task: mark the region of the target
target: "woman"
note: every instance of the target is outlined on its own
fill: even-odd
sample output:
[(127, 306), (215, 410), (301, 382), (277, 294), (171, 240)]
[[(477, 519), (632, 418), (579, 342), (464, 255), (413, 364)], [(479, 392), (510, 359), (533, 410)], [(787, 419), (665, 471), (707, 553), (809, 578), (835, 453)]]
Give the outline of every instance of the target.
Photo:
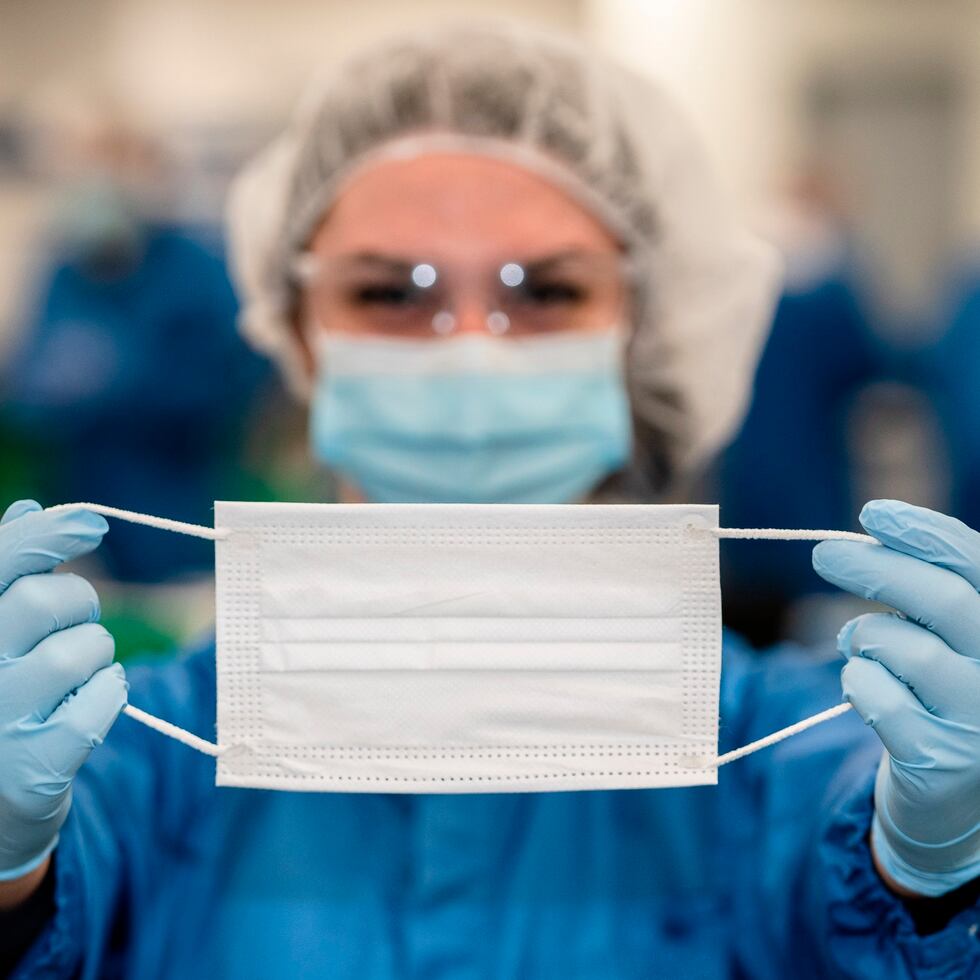
[[(8, 909), (4, 942), (20, 976), (606, 977), (968, 974), (980, 964), (975, 880), (978, 870), (980, 535), (940, 515), (887, 502), (865, 509), (865, 523), (888, 547), (831, 542), (817, 548), (816, 568), (837, 585), (893, 603), (911, 617), (863, 616), (841, 632), (845, 694), (885, 742), (851, 716), (724, 770), (718, 789), (420, 797), (215, 790), (211, 762), (122, 719), (89, 760), (125, 701), (125, 680), (98, 625), (96, 597), (80, 578), (47, 575), (57, 563), (96, 547), (106, 525), (90, 513), (49, 514), (20, 502), (0, 525), (0, 621), (6, 659), (0, 667), (0, 898)], [(775, 285), (771, 257), (726, 217), (696, 148), (662, 96), (561, 40), (481, 26), (399, 39), (346, 66), (302, 108), (287, 133), (241, 177), (230, 216), (248, 337), (275, 355), (311, 405), (312, 450), (341, 476), (346, 500), (522, 502), (664, 498), (728, 436), (741, 413)], [(831, 704), (841, 695), (836, 664), (786, 649), (756, 660), (732, 637), (726, 638), (722, 742), (740, 744)], [(205, 735), (214, 723), (214, 650), (208, 646), (163, 669), (129, 672), (134, 702)]]

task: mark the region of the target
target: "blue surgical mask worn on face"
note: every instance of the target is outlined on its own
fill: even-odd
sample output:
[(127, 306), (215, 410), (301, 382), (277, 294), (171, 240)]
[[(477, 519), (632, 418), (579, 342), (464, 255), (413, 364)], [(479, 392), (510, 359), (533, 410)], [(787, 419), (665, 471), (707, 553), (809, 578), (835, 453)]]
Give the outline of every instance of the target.
[(312, 405), (311, 436), (314, 455), (357, 486), (371, 503), (564, 503), (582, 499), (605, 476), (623, 467), (629, 456), (631, 441), (630, 411), (622, 374), (623, 333), (617, 331), (504, 340), (479, 336), (427, 341), (364, 338), (323, 333), (318, 340), (319, 378)]

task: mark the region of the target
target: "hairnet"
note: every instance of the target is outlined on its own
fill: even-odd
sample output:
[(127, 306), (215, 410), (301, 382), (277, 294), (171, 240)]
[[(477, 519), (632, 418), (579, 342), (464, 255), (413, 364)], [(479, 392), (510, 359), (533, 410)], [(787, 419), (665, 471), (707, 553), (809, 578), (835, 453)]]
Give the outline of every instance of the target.
[(384, 156), (457, 148), (503, 157), (548, 177), (593, 211), (621, 239), (639, 273), (633, 304), (633, 332), (627, 359), (627, 378), (638, 436), (639, 468), (676, 476), (702, 463), (729, 437), (743, 414), (757, 358), (769, 323), (779, 267), (773, 252), (736, 223), (722, 198), (703, 152), (662, 88), (606, 61), (571, 39), (517, 26), (481, 23), (445, 26), (388, 40), (340, 66), (303, 99), (286, 131), (240, 173), (232, 189), (229, 208), (230, 251), (242, 301), (241, 327), (248, 340), (277, 360), (296, 390), (305, 390), (304, 369), (292, 318), (297, 296), (292, 267), (344, 182), (357, 170)]

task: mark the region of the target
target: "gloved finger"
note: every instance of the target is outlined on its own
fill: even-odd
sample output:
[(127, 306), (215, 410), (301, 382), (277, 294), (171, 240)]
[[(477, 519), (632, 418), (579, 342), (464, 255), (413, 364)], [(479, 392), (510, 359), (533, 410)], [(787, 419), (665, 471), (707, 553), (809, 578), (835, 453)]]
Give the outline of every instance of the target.
[(966, 579), (976, 590), (980, 590), (980, 533), (955, 518), (924, 508), (893, 500), (874, 500), (867, 503), (861, 511), (860, 520), (866, 531), (892, 549), (951, 570)]
[(846, 541), (823, 541), (814, 548), (812, 557), (813, 567), (824, 579), (856, 595), (881, 602), (898, 610), (937, 634), (958, 653), (980, 659), (980, 596), (970, 583), (954, 572), (876, 544)]
[(24, 575), (50, 571), (63, 562), (76, 558), (95, 549), (108, 529), (107, 523), (101, 516), (85, 510), (53, 511), (40, 510), (26, 513), (8, 523), (0, 525), (0, 593), (4, 592), (14, 580)]
[(846, 663), (840, 675), (844, 699), (852, 704), (867, 725), (875, 730), (893, 759), (912, 766), (921, 758), (923, 746), (927, 745), (929, 733), (938, 722), (908, 688), (883, 665), (873, 660), (856, 657)]
[(40, 727), (39, 734), (47, 747), (45, 754), (51, 769), (73, 777), (93, 749), (102, 742), (127, 701), (128, 684), (122, 666), (115, 663), (98, 671), (87, 682), (64, 701)]
[(838, 637), (838, 649), (846, 658), (861, 657), (880, 663), (912, 692), (930, 713), (949, 719), (972, 718), (977, 712), (975, 691), (980, 690), (980, 661), (958, 655), (940, 638), (921, 626), (890, 613), (872, 613), (858, 617), (845, 624)]
[(99, 601), (96, 591), (86, 579), (72, 573), (58, 574), (39, 573), (23, 576), (12, 583), (5, 593), (0, 594), (0, 660), (22, 656), (31, 650), (48, 635), (75, 625), (97, 621), (100, 613)]
[(99, 623), (89, 623), (56, 632), (42, 641), (26, 657), (0, 662), (0, 701), (9, 717), (18, 717), (41, 721), (51, 715), (63, 700), (86, 683), (94, 674), (112, 663), (114, 652), (114, 639)]
[(0, 525), (5, 524), (17, 519), (27, 513), (43, 510), (41, 506), (37, 501), (29, 499), (23, 499), (14, 502), (6, 509), (0, 521)]

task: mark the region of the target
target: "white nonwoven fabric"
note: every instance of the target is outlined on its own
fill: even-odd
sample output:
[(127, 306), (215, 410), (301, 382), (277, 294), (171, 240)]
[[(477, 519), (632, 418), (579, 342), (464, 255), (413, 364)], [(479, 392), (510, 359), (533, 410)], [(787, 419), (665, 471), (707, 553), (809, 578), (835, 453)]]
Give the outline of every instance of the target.
[(717, 508), (708, 506), (337, 505), (217, 502), (214, 522), (229, 533), (216, 544), (218, 742), (229, 747), (217, 760), (217, 784), (292, 790), (371, 792), (489, 792), (684, 786), (716, 783), (717, 772), (698, 763), (717, 754), (721, 630), (717, 537), (691, 528), (717, 527)]

